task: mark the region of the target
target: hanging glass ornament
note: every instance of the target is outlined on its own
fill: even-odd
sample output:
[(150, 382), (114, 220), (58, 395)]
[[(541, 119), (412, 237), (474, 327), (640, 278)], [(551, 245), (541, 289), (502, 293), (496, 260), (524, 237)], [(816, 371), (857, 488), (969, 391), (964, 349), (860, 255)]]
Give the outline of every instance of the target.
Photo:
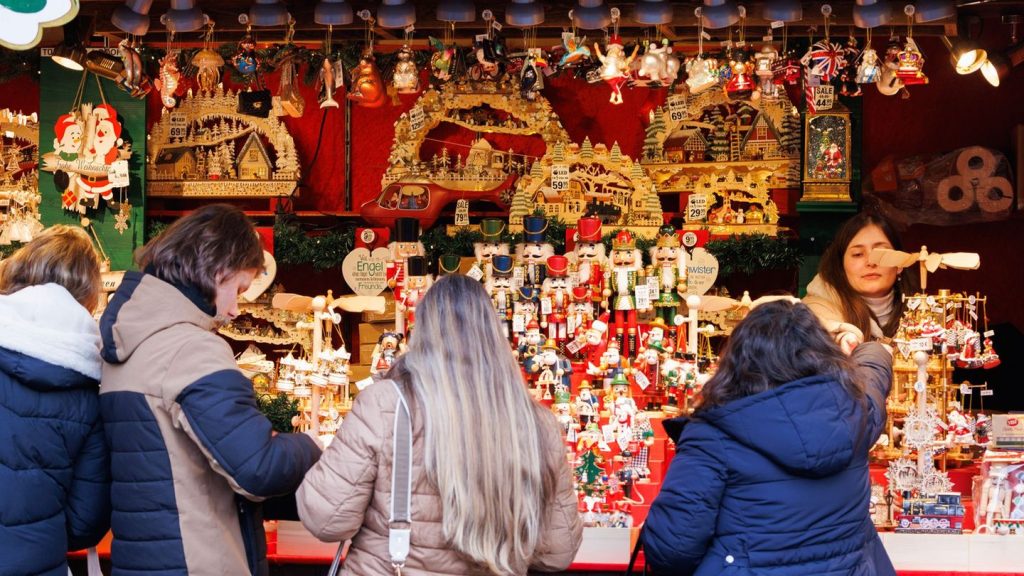
[(392, 81), (394, 87), (397, 92), (401, 94), (415, 93), (419, 91), (419, 71), (413, 59), (413, 54), (408, 45), (404, 45), (397, 54), (397, 61), (395, 65)]

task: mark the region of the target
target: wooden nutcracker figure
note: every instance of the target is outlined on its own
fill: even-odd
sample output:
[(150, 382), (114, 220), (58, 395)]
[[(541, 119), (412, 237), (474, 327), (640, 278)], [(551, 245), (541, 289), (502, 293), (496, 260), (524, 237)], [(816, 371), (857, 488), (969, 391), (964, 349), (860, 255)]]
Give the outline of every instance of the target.
[(441, 276), (453, 274), (459, 274), (461, 263), (461, 257), (457, 254), (447, 253), (449, 254), (443, 254), (439, 257), (438, 266), (438, 275)]
[[(638, 332), (636, 314), (638, 309), (634, 291), (637, 285), (643, 283), (642, 254), (636, 247), (632, 234), (627, 229), (618, 233), (613, 240), (610, 268), (605, 273), (606, 286), (604, 294), (611, 304), (611, 309), (615, 309), (615, 320), (616, 332), (624, 332), (634, 335)], [(628, 358), (637, 352), (629, 347), (634, 343), (628, 341), (621, 351)]]
[(608, 390), (617, 375), (623, 374), (626, 368), (626, 364), (625, 360), (620, 353), (620, 345), (617, 339), (613, 339), (608, 340), (600, 359), (600, 363), (596, 365), (588, 362), (587, 373), (592, 376), (601, 378), (602, 386), (603, 390)]
[[(549, 337), (561, 345), (568, 339), (567, 328), (567, 319), (570, 305), (571, 293), (568, 275), (568, 259), (561, 255), (551, 255), (546, 262), (546, 277), (541, 287), (542, 319), (541, 326), (547, 328)], [(545, 312), (548, 307), (549, 311)]]
[(654, 431), (645, 412), (638, 412), (634, 415), (631, 437), (627, 450), (622, 453), (626, 461), (620, 477), (625, 483), (630, 484), (650, 476), (649, 461), (649, 451), (654, 442)]
[[(531, 322), (541, 323), (540, 307), (539, 303), (540, 291), (539, 287), (527, 286), (521, 286), (515, 292), (514, 315), (522, 319), (523, 326), (527, 325)], [(515, 333), (516, 338), (520, 337), (522, 333)]]
[(585, 427), (592, 422), (598, 422), (600, 409), (600, 400), (592, 392), (592, 388), (589, 380), (584, 379), (580, 382), (578, 390), (578, 395), (575, 402), (576, 413), (581, 426)]
[(614, 428), (616, 441), (619, 446), (620, 450), (626, 450), (632, 440), (634, 423), (634, 418), (639, 411), (630, 391), (630, 384), (624, 372), (616, 373), (611, 383), (612, 389), (605, 401), (606, 407), (611, 411), (611, 423)]
[[(570, 292), (571, 300), (568, 316), (566, 322), (567, 335), (578, 335), (585, 332), (587, 327), (594, 319), (594, 308), (591, 290), (585, 286), (573, 286)], [(574, 353), (578, 352), (578, 346), (582, 345), (581, 341), (577, 346), (577, 350), (573, 351)]]
[(497, 255), (509, 255), (509, 245), (502, 240), (506, 225), (503, 220), (492, 218), (486, 218), (481, 221), (480, 230), (482, 237), (481, 242), (474, 243), (474, 253), (476, 260), (474, 267), (475, 271), (471, 270), (470, 274), (478, 277), (480, 281), (486, 282), (491, 273), (493, 257)]
[(406, 272), (405, 287), (402, 291), (402, 296), (400, 300), (396, 300), (396, 315), (404, 314), (404, 325), (406, 336), (410, 335), (415, 323), (415, 309), (417, 304), (422, 298), (431, 285), (433, 280), (427, 271), (427, 261), (425, 256), (414, 255), (409, 257), (406, 262)]
[(523, 218), (524, 234), (524, 241), (516, 246), (516, 256), (518, 260), (518, 266), (521, 270), (522, 285), (536, 288), (539, 290), (545, 278), (546, 269), (545, 264), (548, 258), (554, 254), (553, 246), (545, 241), (545, 235), (548, 225), (547, 219), (542, 216), (528, 216)]
[[(394, 237), (389, 245), (390, 257), (387, 267), (388, 286), (392, 289), (396, 304), (402, 300), (402, 293), (406, 285), (406, 262), (410, 256), (423, 256), (425, 252), (423, 245), (419, 240), (419, 221), (414, 218), (403, 218), (395, 219), (394, 230)], [(403, 316), (396, 313), (396, 331), (401, 334), (405, 334)]]
[(568, 446), (575, 446), (580, 428), (580, 424), (578, 420), (572, 413), (571, 396), (569, 390), (558, 389), (554, 394), (554, 401), (552, 407), (554, 413)]
[(375, 374), (382, 374), (388, 371), (394, 362), (400, 354), (405, 352), (404, 336), (400, 333), (394, 332), (384, 332), (379, 338), (371, 355), (370, 373)]
[(513, 334), (511, 325), (516, 297), (516, 292), (512, 286), (513, 261), (509, 255), (497, 255), (493, 261), (492, 273), (485, 283), (485, 290), (490, 295), (505, 336), (511, 341)]
[(550, 398), (556, 389), (571, 390), (571, 376), (573, 372), (571, 364), (565, 356), (560, 353), (556, 342), (552, 339), (548, 339), (542, 347), (540, 354), (527, 358), (524, 363), (524, 367), (527, 373), (536, 376), (535, 384), (539, 387), (546, 383), (541, 381), (545, 372), (550, 372), (554, 377), (551, 381), (546, 382), (549, 387), (546, 391), (542, 391), (544, 398)]
[(539, 325), (536, 320), (530, 320), (526, 325), (523, 335), (519, 338), (516, 353), (521, 362), (533, 357), (540, 353), (540, 348), (544, 341), (544, 338)]
[(647, 275), (658, 279), (658, 298), (653, 304), (658, 318), (661, 318), (666, 325), (672, 324), (682, 305), (682, 297), (686, 291), (686, 252), (682, 247), (678, 234), (673, 226), (666, 224), (660, 228), (655, 246), (649, 249), (651, 264), (647, 270)]
[(608, 309), (608, 303), (604, 295), (605, 283), (604, 271), (607, 267), (607, 259), (605, 251), (605, 246), (602, 240), (602, 229), (600, 217), (584, 217), (577, 220), (577, 239), (573, 250), (568, 256), (576, 276), (575, 285), (579, 287), (588, 287), (595, 307), (595, 315), (601, 309)]

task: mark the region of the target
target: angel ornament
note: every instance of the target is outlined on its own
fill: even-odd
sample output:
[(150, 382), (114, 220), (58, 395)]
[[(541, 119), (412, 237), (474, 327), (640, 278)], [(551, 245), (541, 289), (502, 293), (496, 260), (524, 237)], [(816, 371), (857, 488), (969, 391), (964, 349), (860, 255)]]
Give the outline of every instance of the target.
[(617, 35), (612, 35), (606, 47), (606, 54), (602, 54), (599, 44), (594, 44), (596, 54), (601, 64), (599, 71), (601, 79), (608, 83), (612, 90), (609, 102), (613, 104), (623, 104), (621, 88), (628, 81), (630, 67), (637, 54), (639, 47), (635, 47), (632, 53), (627, 57), (621, 38)]

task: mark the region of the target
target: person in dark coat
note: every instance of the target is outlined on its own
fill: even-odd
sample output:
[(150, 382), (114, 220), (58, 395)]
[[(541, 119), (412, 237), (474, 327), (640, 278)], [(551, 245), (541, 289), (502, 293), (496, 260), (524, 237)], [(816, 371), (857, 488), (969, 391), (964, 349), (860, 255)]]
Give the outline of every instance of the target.
[(703, 401), (692, 417), (667, 420), (665, 427), (678, 449), (659, 496), (654, 500), (641, 535), (648, 565), (658, 574), (689, 575), (892, 575), (896, 574), (869, 516), (870, 485), (867, 453), (879, 435), (886, 418), (885, 401), (891, 384), (892, 353), (880, 343), (861, 343), (847, 358), (808, 308), (793, 299), (770, 302), (756, 307), (736, 328), (720, 360), (719, 369), (702, 390)]
[(101, 370), (99, 329), (90, 312), (96, 307), (101, 287), (99, 260), (85, 231), (61, 224), (43, 232), (0, 265), (0, 427), (4, 437), (0, 445), (0, 575), (27, 575), (64, 576), (68, 573), (66, 552), (95, 546), (108, 531), (110, 520), (109, 458), (99, 417), (98, 386)]

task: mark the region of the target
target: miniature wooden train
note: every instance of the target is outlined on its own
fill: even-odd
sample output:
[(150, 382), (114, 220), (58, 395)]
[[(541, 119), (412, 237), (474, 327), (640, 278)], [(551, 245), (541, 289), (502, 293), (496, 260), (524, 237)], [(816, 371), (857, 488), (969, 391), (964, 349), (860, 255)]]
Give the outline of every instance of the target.
[(957, 493), (942, 493), (932, 496), (911, 497), (909, 493), (904, 493), (901, 509), (896, 512), (896, 532), (955, 534), (961, 534), (963, 530), (963, 522), (965, 514), (965, 508), (961, 504), (961, 495)]

